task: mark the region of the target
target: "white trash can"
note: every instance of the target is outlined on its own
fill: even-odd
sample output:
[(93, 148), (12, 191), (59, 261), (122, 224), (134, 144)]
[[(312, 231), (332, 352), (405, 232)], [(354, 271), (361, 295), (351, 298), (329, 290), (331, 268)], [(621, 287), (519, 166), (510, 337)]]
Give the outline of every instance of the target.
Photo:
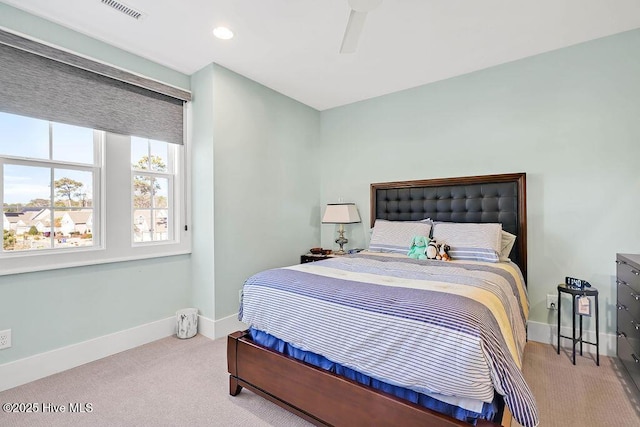
[(185, 339), (193, 337), (197, 333), (198, 319), (198, 310), (195, 308), (186, 308), (188, 309), (183, 309), (176, 312), (176, 331), (177, 337), (181, 339)]

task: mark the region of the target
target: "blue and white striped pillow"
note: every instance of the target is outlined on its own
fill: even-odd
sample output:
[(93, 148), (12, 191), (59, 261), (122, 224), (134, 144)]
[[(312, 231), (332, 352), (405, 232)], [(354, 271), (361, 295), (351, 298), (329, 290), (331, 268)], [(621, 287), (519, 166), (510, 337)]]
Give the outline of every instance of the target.
[(429, 237), (432, 224), (426, 222), (408, 221), (390, 221), (377, 219), (374, 225), (369, 246), (369, 251), (380, 252), (386, 252), (407, 254), (410, 249), (412, 238), (417, 235)]
[(453, 260), (469, 260), (489, 262), (499, 262), (502, 245), (502, 228), (501, 224), (493, 223), (443, 223), (439, 222), (434, 225), (433, 238), (440, 244), (444, 243), (450, 246), (449, 254)]

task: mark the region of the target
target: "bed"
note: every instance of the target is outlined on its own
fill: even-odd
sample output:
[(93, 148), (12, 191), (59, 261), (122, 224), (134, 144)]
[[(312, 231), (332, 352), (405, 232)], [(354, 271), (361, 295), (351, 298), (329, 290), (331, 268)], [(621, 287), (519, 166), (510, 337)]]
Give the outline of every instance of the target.
[[(528, 307), (526, 292), (526, 174), (520, 173), (371, 184), (371, 252), (262, 272), (246, 280), (240, 318), (252, 327), (229, 335), (227, 356), (231, 395), (239, 394), (243, 386), (317, 425), (419, 425), (423, 426), (510, 425), (511, 413), (523, 426), (537, 426), (538, 418), (534, 399), (521, 373)], [(409, 259), (402, 245), (394, 246), (394, 238), (403, 243), (416, 230), (440, 241), (459, 242), (451, 248), (453, 262)], [(494, 261), (486, 263), (484, 249), (462, 247), (462, 241), (488, 237), (494, 245), (496, 233), (515, 235), (509, 246), (490, 251)], [(510, 261), (494, 258), (505, 249)]]

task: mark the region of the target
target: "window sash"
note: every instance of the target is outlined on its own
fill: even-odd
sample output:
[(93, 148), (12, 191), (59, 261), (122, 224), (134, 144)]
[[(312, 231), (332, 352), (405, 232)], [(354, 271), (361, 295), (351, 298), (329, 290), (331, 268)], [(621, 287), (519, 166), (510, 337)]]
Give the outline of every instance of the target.
[[(175, 173), (155, 172), (132, 168), (131, 175), (131, 193), (132, 197), (131, 206), (131, 223), (133, 228), (136, 220), (136, 211), (150, 211), (150, 217), (152, 221), (154, 212), (163, 210), (167, 210), (167, 239), (155, 239), (139, 241), (135, 241), (135, 234), (132, 229), (131, 241), (134, 246), (139, 245), (143, 245), (155, 243), (174, 242), (175, 229), (176, 225), (174, 219), (174, 213), (176, 204), (175, 187), (174, 183)], [(166, 208), (153, 206), (153, 197), (151, 197), (151, 207), (136, 207), (134, 201), (135, 194), (134, 183), (137, 176), (143, 176), (151, 179), (160, 178), (167, 180), (167, 189), (168, 199)], [(175, 158), (175, 153), (171, 153), (170, 160), (173, 164), (173, 158)]]
[[(6, 251), (4, 249), (0, 250), (0, 257), (14, 257), (36, 252), (38, 253), (57, 252), (61, 250), (85, 250), (101, 247), (102, 237), (100, 232), (101, 186), (102, 166), (98, 165), (85, 165), (47, 159), (26, 159), (0, 155), (0, 175), (3, 183), (0, 187), (0, 200), (5, 201), (4, 188), (5, 166), (10, 165), (45, 168), (50, 169), (50, 179), (49, 206), (42, 209), (50, 209), (49, 222), (51, 230), (55, 230), (55, 211), (73, 211), (81, 207), (55, 207), (55, 190), (53, 183), (55, 179), (54, 171), (58, 169), (82, 171), (91, 173), (92, 187), (92, 206), (83, 208), (92, 210), (92, 245), (75, 248), (63, 247), (56, 247), (54, 243), (55, 232), (50, 234), (51, 246), (47, 248), (32, 250)], [(101, 157), (100, 153), (102, 137), (94, 132), (94, 156), (97, 162)]]

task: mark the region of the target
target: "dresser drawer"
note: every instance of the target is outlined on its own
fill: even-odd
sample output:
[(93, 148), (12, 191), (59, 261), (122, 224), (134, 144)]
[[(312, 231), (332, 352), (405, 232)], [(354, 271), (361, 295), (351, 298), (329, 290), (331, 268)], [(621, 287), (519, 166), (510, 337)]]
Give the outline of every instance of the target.
[(618, 259), (617, 262), (617, 282), (625, 284), (635, 291), (635, 292), (640, 294), (640, 268), (636, 268), (636, 267), (627, 263), (626, 261)]
[(640, 294), (632, 289), (628, 286), (618, 281), (617, 288), (617, 298), (618, 306), (622, 306), (634, 319), (640, 323)]
[(640, 355), (633, 351), (627, 340), (623, 337), (618, 337), (617, 342), (617, 351), (618, 357), (630, 375), (637, 387), (640, 388)]
[(640, 324), (633, 318), (630, 315), (626, 310), (620, 308), (618, 304), (617, 328), (618, 334), (624, 336), (629, 344), (634, 350), (640, 358)]

